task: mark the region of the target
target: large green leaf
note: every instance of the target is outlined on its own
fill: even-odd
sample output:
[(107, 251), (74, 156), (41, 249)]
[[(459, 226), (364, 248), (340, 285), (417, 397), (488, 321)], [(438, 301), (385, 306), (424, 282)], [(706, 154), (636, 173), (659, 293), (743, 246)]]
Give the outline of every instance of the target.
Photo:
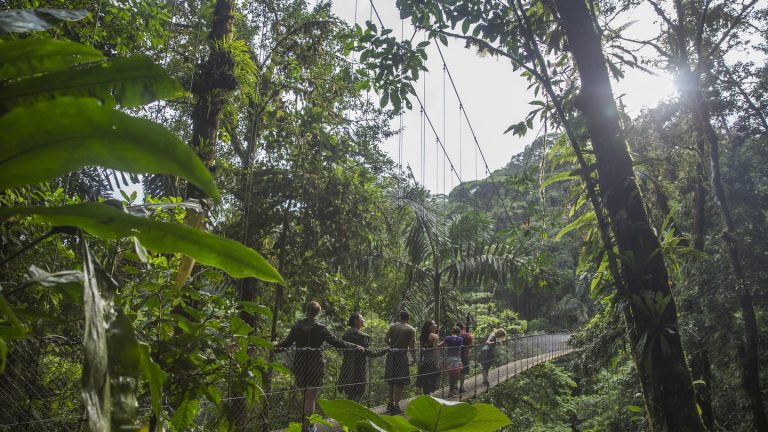
[(477, 414), (477, 410), (470, 404), (463, 402), (452, 402), (439, 399), (426, 395), (415, 398), (408, 406), (407, 413), (410, 417), (410, 422), (415, 425), (424, 430), (434, 432), (446, 431), (458, 428), (467, 424), (475, 418)]
[(112, 290), (108, 287), (101, 285), (107, 285), (111, 282), (99, 269), (89, 250), (88, 243), (83, 238), (84, 304), (84, 367), (82, 377), (82, 396), (90, 430), (110, 432), (112, 408), (110, 392), (107, 330), (112, 312), (111, 303)]
[(140, 343), (139, 348), (141, 356), (141, 370), (149, 384), (152, 408), (158, 420), (162, 418), (162, 388), (167, 376), (167, 375), (151, 357), (149, 345), (145, 343)]
[(0, 43), (0, 80), (4, 80), (60, 70), (79, 64), (103, 60), (103, 55), (96, 49), (77, 43), (65, 40), (39, 39), (23, 39), (10, 41), (5, 43)]
[(67, 295), (70, 299), (77, 303), (82, 303), (83, 297), (83, 274), (81, 271), (71, 270), (49, 273), (32, 264), (28, 270), (29, 275), (28, 279), (24, 281), (21, 287), (26, 287), (37, 284), (46, 287), (53, 287), (58, 291), (62, 292)]
[(493, 405), (481, 403), (473, 403), (472, 405), (477, 411), (477, 415), (468, 423), (460, 427), (451, 430), (448, 432), (491, 432), (499, 430), (512, 423), (511, 421), (503, 412)]
[(188, 425), (191, 425), (195, 418), (199, 409), (200, 401), (196, 398), (188, 399), (190, 398), (185, 398), (176, 410), (172, 418), (172, 425), (174, 426), (174, 430), (180, 430), (178, 431), (187, 430)]
[(173, 134), (162, 126), (145, 119), (135, 118), (101, 104), (95, 99), (60, 98), (52, 101), (43, 102), (27, 107), (20, 107), (0, 118), (0, 191), (14, 186), (34, 183), (54, 178), (89, 165), (97, 165), (129, 172), (170, 174), (186, 178), (218, 201), (219, 193), (209, 172), (193, 151)]
[(395, 416), (383, 415), (379, 417), (381, 417), (389, 426), (388, 430), (395, 432), (414, 432), (419, 430), (416, 426), (407, 421), (404, 417), (400, 416)]
[(64, 96), (87, 97), (94, 97), (109, 105), (117, 103), (125, 107), (135, 107), (147, 104), (157, 100), (177, 98), (185, 94), (179, 83), (168, 76), (164, 69), (145, 56), (137, 56), (129, 58), (118, 58), (106, 63), (95, 64), (82, 68), (71, 68), (17, 81), (0, 89), (0, 108), (6, 111), (21, 103)]
[(0, 208), (0, 218), (5, 218), (15, 215), (36, 215), (40, 220), (56, 226), (72, 226), (80, 228), (98, 237), (113, 240), (135, 236), (146, 248), (163, 253), (181, 253), (195, 259), (201, 263), (222, 269), (233, 277), (253, 277), (269, 282), (285, 283), (279, 273), (257, 252), (237, 242), (180, 224), (162, 222), (134, 216), (114, 207), (99, 203), (85, 203), (59, 207), (36, 207)]
[(389, 430), (389, 424), (381, 417), (367, 408), (353, 401), (347, 400), (327, 400), (321, 399), (318, 403), (327, 416), (336, 420), (343, 425), (347, 427), (353, 432), (358, 432), (361, 422), (365, 423), (369, 422), (384, 430)]
[(576, 229), (595, 223), (596, 219), (596, 215), (594, 210), (588, 210), (583, 214), (579, 217), (570, 223), (565, 227), (555, 236), (555, 240), (559, 240), (566, 234)]
[(543, 189), (552, 184), (559, 182), (566, 181), (579, 180), (580, 176), (576, 172), (570, 171), (564, 171), (555, 174), (546, 179), (541, 183), (540, 188)]
[(149, 347), (146, 343), (139, 342), (139, 351), (141, 354), (141, 371), (149, 384), (149, 393), (152, 399), (152, 409), (159, 420), (163, 415), (162, 401), (163, 391), (163, 384), (168, 376), (152, 358), (150, 354)]
[(57, 23), (63, 21), (77, 21), (82, 19), (88, 15), (88, 12), (83, 10), (67, 10), (41, 8), (37, 9), (14, 9), (0, 12), (0, 33), (40, 31), (47, 30)]
[(141, 366), (142, 355), (139, 342), (134, 331), (132, 321), (119, 310), (114, 310), (109, 319), (111, 320), (107, 332), (108, 358), (108, 368), (110, 380), (111, 416), (112, 429), (117, 431), (128, 430), (137, 430), (138, 408), (138, 402), (137, 395)]

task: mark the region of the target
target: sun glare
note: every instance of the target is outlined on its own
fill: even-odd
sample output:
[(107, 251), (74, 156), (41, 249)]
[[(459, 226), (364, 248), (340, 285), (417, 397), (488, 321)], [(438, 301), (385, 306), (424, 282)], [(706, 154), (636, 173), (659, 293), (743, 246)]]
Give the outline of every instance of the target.
[(660, 75), (653, 75), (637, 70), (631, 70), (626, 72), (624, 79), (615, 84), (615, 94), (621, 97), (626, 109), (631, 113), (635, 114), (640, 112), (644, 108), (651, 108), (655, 106), (660, 102), (666, 99), (674, 97), (676, 92), (674, 81), (671, 77)]

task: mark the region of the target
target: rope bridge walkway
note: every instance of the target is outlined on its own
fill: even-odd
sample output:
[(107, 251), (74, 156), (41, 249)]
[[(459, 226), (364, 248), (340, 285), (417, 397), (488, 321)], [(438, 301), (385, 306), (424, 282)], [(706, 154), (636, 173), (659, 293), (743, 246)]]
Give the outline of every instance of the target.
[[(324, 348), (319, 350), (291, 349), (275, 354), (275, 362), (284, 366), (285, 370), (275, 370), (262, 386), (263, 392), (255, 403), (247, 403), (243, 397), (226, 397), (221, 400), (234, 421), (234, 430), (258, 432), (285, 429), (290, 422), (300, 422), (304, 394), (297, 386), (297, 379), (305, 381), (301, 385), (321, 390), (320, 399), (354, 399), (378, 413), (385, 414), (389, 383), (384, 379), (387, 355), (384, 347), (372, 347), (364, 353), (351, 349)], [(10, 367), (6, 374), (0, 375), (0, 431), (81, 431), (87, 429), (79, 390), (82, 367), (82, 344), (77, 342), (47, 338), (36, 342), (27, 341), (24, 346), (17, 346), (16, 360), (25, 367)], [(417, 385), (430, 389), (433, 396), (454, 401), (471, 399), (537, 364), (557, 358), (574, 351), (567, 343), (570, 333), (554, 333), (511, 337), (496, 344), (495, 356), (487, 374), (488, 384), (483, 384), (481, 349), (482, 343), (467, 348), (470, 359), (469, 370), (465, 375), (464, 392), (452, 396), (448, 378), (452, 372), (446, 366), (446, 348), (416, 349), (417, 360), (403, 375), (409, 377), (400, 406), (404, 411), (409, 401), (423, 392)], [(198, 431), (218, 430), (223, 415), (221, 408), (202, 398), (191, 430)], [(368, 367), (348, 369), (343, 360), (362, 355)], [(435, 359), (431, 368), (424, 368), (426, 358)], [(149, 404), (140, 402), (143, 411), (149, 416)], [(225, 395), (229, 384), (222, 381), (221, 390)], [(165, 406), (168, 416), (173, 417), (173, 407)], [(38, 373), (42, 370), (46, 371), (44, 376)]]
[[(540, 363), (558, 358), (573, 351), (567, 342), (571, 335), (567, 333), (514, 336), (496, 344), (494, 364), (488, 364), (487, 385), (483, 381), (480, 353), (482, 343), (468, 347), (470, 359), (469, 372), (465, 374), (464, 392), (452, 394), (449, 383), (451, 371), (446, 368), (446, 347), (421, 349), (416, 349), (417, 362), (409, 366), (408, 381), (400, 407), (404, 411), (411, 400), (422, 393), (419, 385), (435, 389), (429, 394), (444, 399), (457, 401), (472, 399), (524, 371)], [(368, 369), (356, 372), (363, 375), (359, 380), (350, 379), (349, 373), (343, 365), (345, 357), (357, 355), (354, 349), (324, 348), (320, 350), (292, 349), (281, 354), (280, 362), (293, 369), (299, 380), (321, 380), (320, 384), (308, 388), (319, 388), (321, 392), (320, 398), (331, 399), (352, 399), (380, 414), (387, 414), (388, 383), (385, 377), (386, 359), (383, 348), (373, 347), (366, 352), (358, 355), (367, 355)], [(272, 389), (264, 396), (269, 408), (244, 421), (237, 429), (243, 430), (278, 430), (287, 427), (289, 422), (300, 422), (303, 402), (302, 393), (290, 374), (280, 374), (273, 377)], [(326, 363), (325, 371), (314, 365), (306, 367), (310, 372), (297, 368), (296, 356), (303, 351), (322, 351)], [(425, 371), (424, 359), (431, 356), (438, 356), (437, 367)]]

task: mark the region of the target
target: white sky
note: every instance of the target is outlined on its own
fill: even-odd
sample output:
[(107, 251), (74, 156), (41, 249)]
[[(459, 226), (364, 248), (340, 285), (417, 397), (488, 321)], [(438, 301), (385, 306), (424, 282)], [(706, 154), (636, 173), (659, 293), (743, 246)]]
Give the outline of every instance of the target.
[[(498, 58), (482, 57), (464, 47), (463, 41), (449, 40), (449, 47), (441, 47), (481, 147), (492, 171), (506, 165), (512, 156), (522, 151), (525, 145), (534, 140), (539, 129), (538, 125), (523, 138), (503, 133), (509, 125), (523, 120), (532, 107), (528, 102), (534, 99), (533, 93), (526, 90), (527, 81), (514, 72), (509, 62)], [(445, 118), (443, 122), (443, 78), (442, 63), (434, 45), (429, 47), (426, 78), (426, 110), (463, 181), (486, 177), (485, 169), (481, 161), (475, 163), (476, 156), (475, 147), (464, 121), (460, 122), (458, 102), (446, 77)], [(424, 178), (425, 185), (434, 193), (447, 193), (458, 184), (457, 176), (452, 176), (449, 168), (443, 169), (443, 152), (438, 149), (434, 135), (428, 125), (425, 142), (427, 158), (422, 158), (421, 122), (419, 106), (414, 99), (414, 109), (404, 115), (403, 147), (402, 162), (404, 167), (409, 164), (418, 182)], [(671, 79), (654, 76), (635, 70), (627, 70), (625, 79), (614, 85), (614, 95), (625, 94), (623, 100), (628, 112), (634, 116), (645, 106), (652, 106), (675, 91)], [(351, 24), (355, 22), (355, 8), (357, 3), (357, 23), (363, 26), (371, 11), (369, 0), (335, 0), (331, 7), (334, 13)], [(373, 0), (385, 26), (396, 30), (392, 33), (399, 36), (400, 28), (399, 13), (393, 0)], [(638, 21), (629, 31), (653, 31), (653, 12), (642, 8), (626, 19)], [(399, 138), (396, 136), (381, 145), (396, 163), (399, 159)], [(406, 37), (410, 37), (413, 31), (407, 21), (404, 32)], [(424, 86), (423, 78), (416, 87), (421, 96)], [(397, 129), (400, 121), (396, 118), (393, 123), (393, 129)], [(422, 40), (424, 36), (418, 34), (414, 40)], [(373, 23), (379, 24), (374, 16)]]

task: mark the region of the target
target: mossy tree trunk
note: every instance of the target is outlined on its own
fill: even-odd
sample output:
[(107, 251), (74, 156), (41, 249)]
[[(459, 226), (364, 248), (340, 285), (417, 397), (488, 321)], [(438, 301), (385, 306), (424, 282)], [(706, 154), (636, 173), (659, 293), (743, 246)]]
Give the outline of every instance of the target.
[(608, 214), (619, 252), (624, 286), (619, 294), (625, 302), (627, 323), (635, 361), (643, 388), (650, 429), (654, 431), (703, 431), (704, 427), (698, 414), (692, 380), (686, 364), (677, 323), (677, 310), (670, 288), (669, 276), (660, 250), (661, 245), (649, 222), (634, 174), (631, 160), (619, 121), (619, 114), (613, 95), (599, 37), (585, 2), (578, 0), (556, 0), (555, 4), (580, 76), (581, 90), (577, 102), (586, 122), (596, 159), (601, 197)]

